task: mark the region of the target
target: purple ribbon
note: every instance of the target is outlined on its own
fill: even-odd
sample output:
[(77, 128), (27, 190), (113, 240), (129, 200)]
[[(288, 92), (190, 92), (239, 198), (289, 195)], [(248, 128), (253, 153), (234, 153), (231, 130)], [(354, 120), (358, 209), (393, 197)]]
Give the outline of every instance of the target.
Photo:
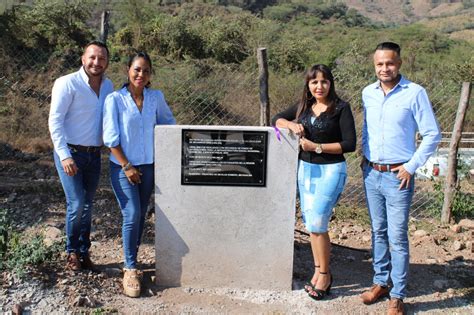
[(281, 143), (281, 134), (279, 129), (275, 126), (273, 126), (273, 127), (275, 131), (276, 136), (279, 142), (280, 141)]

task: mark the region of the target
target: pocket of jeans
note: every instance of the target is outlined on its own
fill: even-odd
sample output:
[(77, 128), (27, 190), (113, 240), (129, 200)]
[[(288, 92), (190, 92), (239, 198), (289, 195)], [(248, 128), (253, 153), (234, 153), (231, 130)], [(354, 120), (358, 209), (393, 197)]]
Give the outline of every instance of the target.
[[(392, 188), (396, 188), (398, 190), (401, 183), (401, 178), (400, 180), (397, 176), (398, 172), (388, 172), (385, 174), (390, 174), (390, 185)], [(407, 188), (402, 188), (402, 190), (405, 189)]]

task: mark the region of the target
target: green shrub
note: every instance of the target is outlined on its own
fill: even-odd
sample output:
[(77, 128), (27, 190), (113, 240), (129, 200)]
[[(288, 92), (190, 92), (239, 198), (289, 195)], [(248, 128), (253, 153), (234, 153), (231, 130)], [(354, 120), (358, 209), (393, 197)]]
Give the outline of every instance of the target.
[[(457, 168), (458, 182), (455, 189), (452, 205), (452, 217), (456, 222), (464, 218), (474, 219), (474, 194), (468, 192), (462, 191), (460, 183), (461, 177), (469, 176), (468, 172), (470, 168), (470, 166), (458, 157), (458, 166)], [(433, 191), (434, 202), (431, 203), (428, 209), (430, 215), (437, 218), (441, 218), (441, 213), (444, 200), (445, 181), (436, 180), (432, 177), (434, 193)]]
[(175, 58), (182, 59), (186, 56), (193, 58), (205, 58), (203, 40), (184, 16), (177, 16), (175, 17), (162, 15), (158, 15), (151, 23), (148, 27), (147, 35), (141, 44), (148, 52), (157, 51), (164, 56), (168, 55)]
[(91, 15), (90, 7), (86, 1), (50, 1), (40, 0), (35, 2), (35, 6), (26, 6), (28, 5), (17, 6), (10, 13), (9, 28), (14, 31), (15, 37), (22, 42), (24, 46), (46, 51), (72, 49), (85, 45), (93, 36), (86, 27), (85, 22)]
[(50, 246), (49, 247), (45, 245), (43, 236), (37, 233), (29, 236), (15, 232), (10, 235), (8, 243), (7, 253), (6, 253), (3, 267), (11, 271), (21, 278), (28, 272), (28, 268), (33, 268), (41, 265), (56, 258), (61, 250), (64, 248), (64, 244), (57, 242)]
[(297, 14), (297, 9), (294, 5), (286, 3), (285, 4), (274, 6), (270, 6), (263, 9), (263, 14), (265, 18), (281, 21), (288, 21)]
[(222, 63), (240, 63), (249, 55), (245, 33), (249, 30), (251, 22), (245, 19), (234, 19), (230, 21), (226, 21), (219, 18), (212, 17), (204, 21), (200, 30), (201, 37), (205, 39), (205, 48), (207, 55), (212, 57)]
[[(466, 192), (461, 191), (459, 187), (456, 187), (454, 194), (454, 197), (452, 205), (452, 217), (456, 222), (464, 218), (473, 219), (474, 217), (474, 196), (472, 193)], [(434, 192), (433, 194), (434, 200), (428, 208), (428, 212), (430, 216), (440, 219), (444, 200), (444, 187), (443, 182), (439, 181), (435, 181), (433, 184)]]
[(275, 70), (283, 72), (300, 72), (306, 69), (309, 62), (309, 53), (312, 51), (307, 47), (311, 47), (311, 40), (304, 38), (300, 38), (295, 36), (282, 39), (280, 43), (271, 48), (269, 52), (269, 65)]

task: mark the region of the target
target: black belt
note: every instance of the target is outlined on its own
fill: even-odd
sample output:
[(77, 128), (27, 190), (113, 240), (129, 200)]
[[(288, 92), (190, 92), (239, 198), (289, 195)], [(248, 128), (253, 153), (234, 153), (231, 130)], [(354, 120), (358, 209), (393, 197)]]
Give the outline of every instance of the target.
[(380, 172), (388, 172), (393, 171), (393, 169), (404, 164), (405, 163), (387, 164), (380, 164), (367, 161), (368, 165), (374, 169)]
[(77, 151), (82, 152), (93, 153), (100, 152), (102, 146), (86, 146), (70, 144), (68, 142), (67, 146), (72, 149)]

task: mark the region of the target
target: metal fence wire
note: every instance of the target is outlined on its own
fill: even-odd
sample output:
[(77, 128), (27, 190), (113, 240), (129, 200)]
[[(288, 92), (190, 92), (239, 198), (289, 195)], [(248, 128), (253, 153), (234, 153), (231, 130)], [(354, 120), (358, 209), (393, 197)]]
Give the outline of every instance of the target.
[[(179, 124), (200, 125), (235, 125), (258, 126), (260, 117), (258, 69), (256, 62), (245, 65), (225, 65), (200, 61), (174, 63), (160, 59), (154, 66), (155, 72), (152, 86), (162, 90)], [(80, 64), (77, 60), (58, 59), (54, 56), (46, 56), (37, 50), (23, 52), (20, 65), (5, 57), (0, 63), (0, 139), (14, 142), (23, 137), (34, 143), (49, 138), (47, 122), (52, 84), (57, 77), (77, 70)], [(454, 124), (461, 88), (460, 82), (433, 80), (426, 82), (417, 82), (426, 88), (432, 102), (441, 128), (443, 132), (451, 132)], [(271, 116), (297, 102), (302, 89), (303, 77), (301, 73), (286, 74), (270, 71), (269, 85)], [(411, 216), (417, 218), (433, 216), (441, 210), (439, 182), (443, 179), (427, 180), (417, 180)], [(345, 65), (341, 64), (335, 69), (337, 89), (342, 98), (351, 104), (356, 122), (360, 145), (360, 139), (362, 122), (361, 99), (361, 89), (375, 79), (354, 75), (350, 81), (336, 75), (344, 72)], [(359, 153), (355, 152), (347, 155), (348, 169), (348, 182), (338, 206), (365, 212), (365, 202), (359, 165)], [(108, 73), (118, 88), (124, 79), (123, 62), (111, 61)], [(467, 118), (465, 131), (473, 131), (472, 112)], [(48, 61), (39, 66), (38, 58)]]

